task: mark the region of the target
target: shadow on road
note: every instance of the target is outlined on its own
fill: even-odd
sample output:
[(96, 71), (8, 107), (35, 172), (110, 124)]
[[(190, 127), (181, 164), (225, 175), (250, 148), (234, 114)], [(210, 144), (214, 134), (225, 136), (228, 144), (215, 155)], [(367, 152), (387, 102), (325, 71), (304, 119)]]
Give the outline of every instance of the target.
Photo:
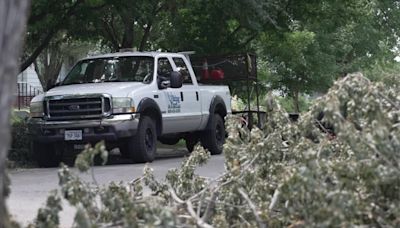
[[(189, 155), (189, 153), (186, 149), (177, 147), (169, 146), (160, 146), (157, 150), (156, 160), (160, 160), (171, 159), (187, 156)], [(122, 157), (119, 153), (113, 154), (112, 151), (109, 155), (108, 160), (106, 165), (130, 164), (133, 164), (132, 160), (129, 158)], [(65, 157), (63, 158), (63, 162), (69, 166), (73, 166), (76, 156), (71, 156), (69, 157)], [(96, 166), (100, 165), (101, 162), (97, 162)]]

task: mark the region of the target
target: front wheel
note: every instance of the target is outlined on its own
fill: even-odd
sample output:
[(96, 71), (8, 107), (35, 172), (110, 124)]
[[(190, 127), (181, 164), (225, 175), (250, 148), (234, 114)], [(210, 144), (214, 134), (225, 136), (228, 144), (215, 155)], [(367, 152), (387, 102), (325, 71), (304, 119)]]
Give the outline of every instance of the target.
[(155, 122), (151, 118), (147, 116), (143, 116), (140, 121), (137, 133), (130, 142), (130, 154), (134, 161), (139, 163), (150, 162), (154, 160), (156, 154), (157, 144), (157, 138), (156, 127)]
[(211, 117), (211, 128), (202, 132), (201, 141), (202, 145), (207, 149), (209, 150), (212, 155), (219, 154), (221, 154), (223, 150), (223, 145), (225, 142), (225, 134), (226, 136), (224, 122), (222, 118), (219, 114), (213, 114), (215, 115)]

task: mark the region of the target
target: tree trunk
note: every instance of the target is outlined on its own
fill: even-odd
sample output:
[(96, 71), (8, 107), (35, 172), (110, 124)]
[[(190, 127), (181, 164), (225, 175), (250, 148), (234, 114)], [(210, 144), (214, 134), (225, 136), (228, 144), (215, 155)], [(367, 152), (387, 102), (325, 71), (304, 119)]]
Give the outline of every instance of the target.
[(300, 112), (299, 101), (299, 92), (296, 90), (294, 90), (292, 94), (293, 103), (294, 111), (295, 113), (299, 113)]
[(63, 57), (59, 48), (53, 45), (52, 45), (43, 52), (34, 62), (34, 68), (37, 74), (44, 91), (46, 91), (49, 89), (49, 85), (54, 85), (58, 78), (62, 65), (63, 61)]
[(139, 51), (144, 51), (144, 50), (146, 46), (146, 42), (147, 42), (150, 35), (150, 33), (152, 26), (152, 22), (150, 22), (144, 30), (144, 33), (139, 47)]
[(22, 37), (24, 37), (27, 14), (29, 6), (29, 0), (2, 0), (0, 3), (0, 110), (2, 110), (0, 113), (0, 228), (8, 226), (8, 219), (5, 202), (5, 198), (7, 193), (5, 184), (6, 176), (6, 160), (11, 140), (10, 129), (10, 118), (11, 110), (14, 98), (13, 95), (15, 91), (19, 66), (18, 61), (22, 47)]
[(120, 47), (120, 42), (119, 42), (114, 29), (112, 25), (113, 22), (108, 22), (104, 20), (102, 21), (103, 27), (102, 25), (103, 31), (103, 37), (110, 42), (112, 47), (109, 48), (112, 48), (115, 52), (119, 51)]
[(124, 22), (124, 30), (123, 37), (122, 41), (121, 46), (122, 49), (127, 48), (133, 48), (134, 38), (134, 19), (130, 18), (124, 18), (121, 16)]

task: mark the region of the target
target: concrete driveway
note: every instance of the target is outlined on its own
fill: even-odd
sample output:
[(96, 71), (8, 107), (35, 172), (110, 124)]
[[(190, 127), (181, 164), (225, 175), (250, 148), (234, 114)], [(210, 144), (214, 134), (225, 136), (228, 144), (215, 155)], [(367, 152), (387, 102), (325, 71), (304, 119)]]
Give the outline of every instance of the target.
[[(45, 205), (45, 201), (50, 191), (54, 189), (59, 189), (58, 184), (57, 168), (33, 168), (35, 169), (15, 170), (10, 172), (11, 184), (11, 194), (7, 201), (8, 208), (13, 217), (23, 225), (26, 225), (34, 219), (39, 208)], [(100, 185), (109, 183), (113, 181), (117, 182), (122, 181), (130, 181), (141, 176), (143, 172), (144, 164), (115, 164), (104, 166), (95, 166), (95, 176)], [(169, 169), (178, 167), (183, 159), (188, 153), (182, 149), (159, 149), (160, 156), (153, 162), (150, 165), (154, 170), (155, 177), (162, 180)], [(223, 155), (212, 156), (207, 165), (198, 169), (198, 173), (203, 176), (212, 178), (216, 177), (224, 171), (224, 159)], [(71, 227), (74, 218), (75, 210), (69, 206), (65, 200), (63, 203), (63, 210), (61, 213), (61, 227)], [(84, 180), (91, 181), (91, 176), (86, 174), (79, 174)]]

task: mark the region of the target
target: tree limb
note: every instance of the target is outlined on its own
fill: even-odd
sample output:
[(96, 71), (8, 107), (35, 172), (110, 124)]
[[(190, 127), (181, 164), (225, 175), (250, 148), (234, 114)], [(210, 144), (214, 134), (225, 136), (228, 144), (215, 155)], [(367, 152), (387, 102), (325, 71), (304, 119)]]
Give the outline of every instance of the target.
[(255, 217), (258, 224), (258, 227), (265, 228), (267, 228), (267, 226), (261, 219), (258, 214), (258, 211), (256, 207), (253, 203), (249, 197), (242, 188), (239, 188), (238, 191), (240, 194), (247, 202)]
[(147, 26), (144, 30), (144, 34), (143, 34), (141, 42), (139, 47), (139, 51), (143, 51), (145, 47), (147, 41), (149, 37), (152, 25), (152, 22), (147, 25)]
[(24, 71), (24, 70), (30, 66), (33, 62), (40, 54), (49, 44), (54, 35), (62, 28), (66, 20), (73, 15), (74, 15), (75, 11), (75, 10), (80, 4), (84, 2), (84, 0), (77, 0), (74, 4), (74, 5), (70, 7), (66, 14), (62, 17), (60, 19), (56, 24), (47, 34), (40, 44), (27, 59), (23, 60), (23, 61), (20, 67), (20, 72)]
[(382, 93), (381, 94), (379, 91), (378, 96), (385, 100), (389, 103), (394, 107), (399, 110), (400, 110), (400, 106), (393, 101), (387, 97)]
[(28, 68), (36, 59), (49, 44), (54, 35), (58, 32), (59, 28), (61, 28), (62, 24), (63, 23), (58, 23), (58, 25), (52, 30), (47, 34), (41, 43), (28, 58), (23, 61), (20, 67), (20, 72), (22, 72)]
[[(242, 29), (242, 27), (240, 24), (225, 38), (224, 42), (229, 42), (230, 38), (231, 40), (233, 36)], [(222, 41), (219, 41), (217, 47), (221, 47), (221, 45)]]
[(161, 4), (158, 8), (158, 2), (156, 2), (156, 3), (153, 7), (153, 13), (151, 19), (148, 21), (147, 26), (144, 30), (144, 31), (139, 47), (138, 51), (143, 51), (150, 35), (151, 30), (153, 25), (154, 19), (152, 18), (156, 16), (164, 9), (165, 5), (166, 4)]
[(105, 35), (109, 37), (109, 40), (116, 51), (120, 48), (119, 42), (115, 34), (115, 32), (113, 28), (109, 23), (104, 20), (103, 21), (103, 30), (105, 33)]
[(214, 210), (215, 206), (215, 203), (217, 202), (215, 202), (218, 195), (216, 192), (217, 191), (213, 191), (211, 196), (210, 199), (210, 200), (202, 217), (202, 219), (205, 223), (206, 222), (210, 219), (212, 213), (210, 213)]
[(192, 201), (186, 201), (187, 209), (190, 215), (195, 219), (196, 219), (196, 222), (199, 227), (206, 228), (212, 228), (212, 226), (203, 221), (204, 220), (197, 216), (197, 215), (193, 208), (193, 206), (191, 202)]
[(239, 45), (243, 47), (244, 47), (246, 46), (259, 35), (257, 32), (255, 33), (248, 38), (241, 44)]
[(203, 221), (196, 213), (193, 208), (193, 206), (190, 200), (185, 201), (179, 198), (176, 194), (174, 190), (170, 185), (169, 187), (169, 191), (173, 199), (180, 204), (186, 204), (186, 208), (191, 217), (195, 219), (198, 226), (204, 228), (212, 228), (212, 226)]
[(279, 188), (281, 187), (278, 187), (274, 192), (271, 202), (269, 206), (269, 210), (272, 210), (275, 206), (279, 198), (280, 193)]

